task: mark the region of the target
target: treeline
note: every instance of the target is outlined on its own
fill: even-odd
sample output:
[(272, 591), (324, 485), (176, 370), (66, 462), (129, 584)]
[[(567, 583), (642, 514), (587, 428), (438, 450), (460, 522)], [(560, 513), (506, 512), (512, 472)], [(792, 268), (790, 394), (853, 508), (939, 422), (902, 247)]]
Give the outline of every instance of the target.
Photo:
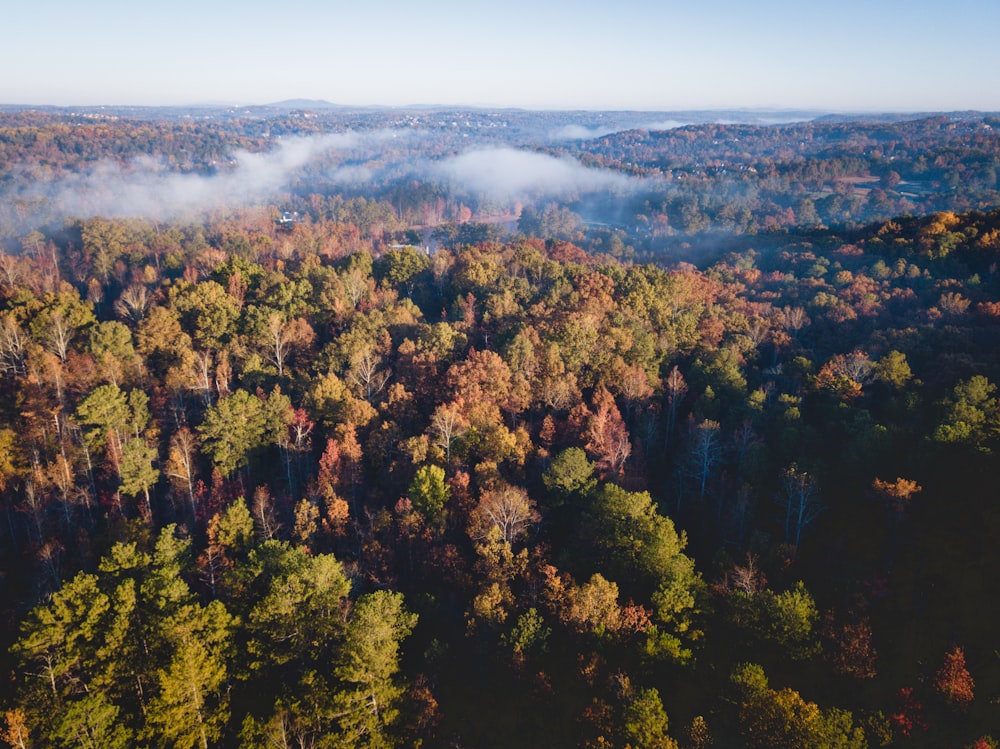
[(196, 226), (95, 219), (23, 238), (24, 253), (0, 256), (0, 480), (5, 663), (3, 739), (14, 746), (427, 746), (746, 747), (989, 746), (996, 731), (1000, 672), (990, 611), (996, 551), (1000, 359), (999, 212), (903, 219), (727, 256), (707, 267), (628, 264), (560, 240), (450, 244), (429, 256), (411, 246), (386, 249), (334, 215), (281, 229), (264, 210)]

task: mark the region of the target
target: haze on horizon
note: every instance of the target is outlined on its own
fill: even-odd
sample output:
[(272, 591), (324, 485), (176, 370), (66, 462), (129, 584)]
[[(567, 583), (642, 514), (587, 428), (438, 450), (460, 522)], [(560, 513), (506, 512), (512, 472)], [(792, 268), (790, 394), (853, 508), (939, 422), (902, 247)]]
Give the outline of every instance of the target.
[(1000, 26), (1000, 4), (993, 0), (883, 0), (817, 4), (772, 0), (751, 4), (724, 0), (705, 6), (690, 2), (626, 0), (613, 6), (591, 0), (537, 4), (521, 0), (477, 6), (445, 0), (416, 4), (393, 0), (365, 5), (305, 0), (293, 6), (224, 0), (137, 4), (116, 0), (40, 0), (8, 7), (0, 43), (0, 63), (8, 73), (0, 83), (0, 103), (19, 105), (190, 105), (211, 103), (260, 104), (304, 97), (351, 105), (448, 105), (647, 110), (749, 108), (819, 109), (829, 111), (897, 111), (1000, 110), (1000, 69), (991, 37)]

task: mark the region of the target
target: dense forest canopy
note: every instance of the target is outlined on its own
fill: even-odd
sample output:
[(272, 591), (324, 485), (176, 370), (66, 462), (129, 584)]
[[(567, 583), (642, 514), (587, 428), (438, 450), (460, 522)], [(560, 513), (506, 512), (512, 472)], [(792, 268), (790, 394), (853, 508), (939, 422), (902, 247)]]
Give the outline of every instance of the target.
[(704, 121), (658, 131), (638, 112), (603, 126), (596, 114), (298, 111), (203, 114), (0, 112), (0, 581), (3, 627), (0, 739), (15, 747), (827, 747), (990, 747), (1000, 735), (1000, 665), (995, 624), (1000, 430), (999, 119), (979, 114), (759, 125)]

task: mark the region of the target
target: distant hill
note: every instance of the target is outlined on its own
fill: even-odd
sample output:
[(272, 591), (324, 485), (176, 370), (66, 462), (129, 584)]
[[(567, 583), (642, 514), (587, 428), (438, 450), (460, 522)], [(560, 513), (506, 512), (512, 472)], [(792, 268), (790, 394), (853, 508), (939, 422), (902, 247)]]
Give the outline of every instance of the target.
[(834, 113), (818, 117), (815, 121), (819, 123), (899, 123), (932, 118), (944, 117), (954, 121), (977, 121), (987, 117), (997, 117), (998, 113), (967, 110), (968, 111), (936, 112), (856, 113)]
[(351, 108), (343, 105), (336, 104), (325, 100), (317, 99), (290, 99), (274, 103), (263, 105), (270, 108), (281, 109), (324, 109), (328, 110), (335, 109), (339, 110)]

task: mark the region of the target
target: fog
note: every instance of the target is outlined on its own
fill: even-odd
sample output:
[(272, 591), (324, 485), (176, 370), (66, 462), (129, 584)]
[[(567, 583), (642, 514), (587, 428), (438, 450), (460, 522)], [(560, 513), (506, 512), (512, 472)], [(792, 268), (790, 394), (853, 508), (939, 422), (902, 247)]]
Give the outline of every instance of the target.
[[(99, 215), (113, 217), (148, 217), (162, 220), (224, 207), (254, 205), (277, 197), (299, 178), (304, 167), (332, 152), (377, 145), (381, 141), (406, 135), (395, 131), (379, 131), (367, 133), (352, 132), (310, 137), (296, 137), (279, 140), (273, 150), (257, 153), (236, 151), (229, 162), (212, 173), (178, 173), (161, 160), (150, 157), (139, 158), (125, 165), (112, 162), (101, 162), (75, 174), (63, 174), (55, 181), (35, 183), (24, 197), (47, 202), (50, 211), (62, 216), (87, 217)], [(372, 178), (368, 167), (347, 165), (333, 170), (324, 177), (335, 183), (357, 183)]]
[(551, 138), (558, 141), (563, 140), (586, 140), (600, 137), (618, 132), (622, 132), (625, 129), (621, 127), (588, 127), (577, 124), (569, 124), (557, 129), (551, 133)]
[[(45, 180), (36, 178), (15, 197), (32, 202), (34, 226), (69, 218), (105, 217), (197, 220), (209, 211), (281, 203), (293, 195), (344, 189), (370, 196), (403, 179), (436, 184), (445, 192), (465, 199), (471, 196), (506, 203), (580, 197), (588, 194), (628, 192), (642, 181), (612, 171), (585, 167), (573, 158), (504, 146), (477, 145), (457, 154), (434, 159), (424, 154), (424, 133), (412, 130), (379, 130), (280, 139), (266, 152), (237, 151), (210, 172), (180, 172), (163, 159), (145, 156), (124, 164), (107, 160)], [(388, 142), (406, 138), (410, 143)]]
[(630, 179), (614, 172), (588, 168), (573, 159), (511, 148), (488, 148), (469, 151), (442, 161), (433, 166), (432, 173), (455, 189), (485, 195), (499, 200), (520, 199), (537, 196), (557, 197), (572, 193), (624, 188), (630, 184)]

